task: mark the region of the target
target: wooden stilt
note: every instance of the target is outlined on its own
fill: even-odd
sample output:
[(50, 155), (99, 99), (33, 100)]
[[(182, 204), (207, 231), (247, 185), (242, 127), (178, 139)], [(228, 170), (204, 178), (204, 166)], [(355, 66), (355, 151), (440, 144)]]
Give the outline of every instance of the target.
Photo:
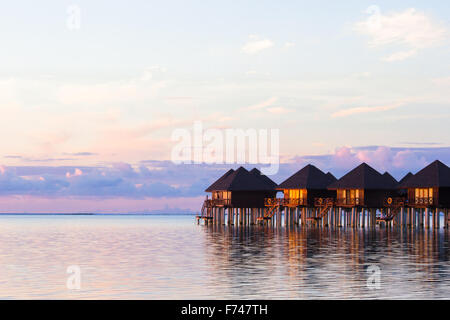
[(334, 223), (334, 208), (330, 208), (330, 210), (327, 216), (328, 220), (327, 218), (327, 223), (329, 227), (333, 227)]
[(449, 209), (445, 209), (444, 222), (444, 228), (447, 228), (448, 230), (449, 226)]
[(407, 213), (406, 219), (406, 223), (407, 227), (411, 228), (413, 223), (412, 220), (413, 222), (413, 217), (415, 213), (415, 209), (414, 208), (410, 208)]
[(440, 227), (440, 213), (439, 208), (435, 208), (434, 211), (435, 218), (434, 227), (435, 229), (439, 229)]
[(289, 212), (289, 208), (286, 208), (284, 214), (284, 225), (287, 226), (288, 226), (288, 217), (289, 213), (287, 212)]
[(366, 226), (366, 219), (365, 221), (367, 210), (366, 208), (362, 208), (361, 210), (360, 225), (363, 228), (367, 227)]
[(377, 209), (372, 209), (372, 227), (375, 228), (376, 226), (376, 217)]

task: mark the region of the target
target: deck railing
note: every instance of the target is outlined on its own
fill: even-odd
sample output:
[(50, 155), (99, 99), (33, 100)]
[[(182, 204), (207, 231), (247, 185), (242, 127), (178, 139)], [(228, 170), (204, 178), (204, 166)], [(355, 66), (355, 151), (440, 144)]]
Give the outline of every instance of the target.
[(407, 199), (403, 197), (388, 197), (384, 199), (384, 206), (387, 207), (401, 207), (403, 206), (407, 203)]
[(331, 206), (335, 204), (335, 199), (333, 198), (315, 198), (314, 200), (314, 204), (316, 207), (320, 207)]
[(270, 206), (281, 205), (281, 200), (283, 199), (277, 198), (265, 198), (264, 200), (265, 206)]
[(231, 204), (231, 199), (208, 199), (207, 201), (206, 199), (207, 205), (207, 206), (211, 207), (220, 206), (230, 206)]
[(429, 197), (417, 198), (417, 196), (414, 200), (414, 204), (419, 205), (433, 205), (434, 201), (433, 202), (433, 197)]
[(336, 205), (339, 206), (353, 206), (364, 205), (364, 198), (339, 198), (337, 199), (336, 200)]
[(306, 206), (307, 204), (307, 199), (305, 198), (283, 198), (282, 204), (285, 206)]
[(272, 206), (276, 205), (283, 206), (303, 206), (307, 205), (307, 199), (301, 198), (266, 198), (265, 201), (265, 205), (268, 206)]

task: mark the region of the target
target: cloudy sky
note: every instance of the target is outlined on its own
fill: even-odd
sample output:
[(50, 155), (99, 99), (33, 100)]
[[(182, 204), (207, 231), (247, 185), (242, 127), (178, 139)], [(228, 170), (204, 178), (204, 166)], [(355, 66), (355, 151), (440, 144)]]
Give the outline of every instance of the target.
[(416, 171), (437, 158), (450, 165), (450, 5), (443, 1), (282, 1), (163, 1), (29, 1), (19, 0), (0, 4), (0, 111), (0, 212), (135, 212), (182, 209), (197, 210), (204, 195), (203, 190), (229, 166), (217, 165), (175, 165), (171, 163), (172, 131), (178, 128), (191, 128), (195, 120), (210, 128), (231, 128), (280, 129), (281, 169), (273, 180), (280, 182), (308, 162), (339, 176), (364, 160), (380, 171), (390, 170), (397, 178), (409, 171)]

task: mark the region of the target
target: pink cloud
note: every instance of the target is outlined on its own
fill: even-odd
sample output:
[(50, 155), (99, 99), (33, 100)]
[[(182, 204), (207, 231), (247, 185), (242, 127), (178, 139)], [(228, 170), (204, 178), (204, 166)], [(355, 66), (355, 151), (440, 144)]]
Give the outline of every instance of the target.
[(404, 150), (397, 153), (393, 156), (393, 158), (392, 165), (397, 168), (410, 167), (423, 167), (427, 165), (428, 163), (426, 159), (423, 155), (419, 155), (410, 150)]
[(50, 198), (25, 195), (26, 196), (0, 196), (1, 213), (76, 213), (80, 212), (87, 213), (149, 213), (153, 211), (162, 211), (167, 213), (189, 211), (197, 212), (200, 208), (200, 206), (204, 197), (194, 197), (164, 198), (151, 198), (139, 199), (119, 198), (103, 199), (101, 202), (96, 199), (87, 199), (60, 197), (56, 198)]
[(81, 176), (83, 174), (82, 170), (81, 170), (78, 168), (77, 167), (72, 175), (70, 172), (68, 172), (66, 173), (66, 177), (69, 178), (77, 176)]

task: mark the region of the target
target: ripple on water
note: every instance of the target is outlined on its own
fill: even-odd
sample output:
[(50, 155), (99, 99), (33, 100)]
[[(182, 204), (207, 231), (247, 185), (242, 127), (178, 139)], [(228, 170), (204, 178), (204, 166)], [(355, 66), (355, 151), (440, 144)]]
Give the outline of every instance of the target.
[[(261, 227), (235, 228), (196, 225), (192, 216), (0, 216), (0, 298), (54, 299), (58, 298), (143, 299), (318, 299), (326, 298), (347, 299), (375, 298), (404, 299), (447, 299), (450, 295), (449, 231), (374, 230), (321, 230), (296, 228), (279, 230)], [(81, 269), (81, 290), (73, 291), (66, 288), (68, 265), (78, 265)], [(369, 265), (377, 265), (380, 271), (380, 290), (367, 287)]]

